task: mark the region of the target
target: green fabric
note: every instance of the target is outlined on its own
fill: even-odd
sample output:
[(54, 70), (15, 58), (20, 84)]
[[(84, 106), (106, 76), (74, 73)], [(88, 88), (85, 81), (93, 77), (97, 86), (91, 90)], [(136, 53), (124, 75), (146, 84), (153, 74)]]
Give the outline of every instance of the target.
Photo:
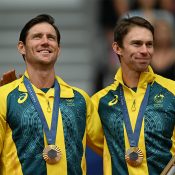
[(161, 174), (162, 171), (171, 158), (171, 155), (170, 150), (172, 146), (172, 142), (171, 139), (175, 125), (175, 99), (174, 95), (170, 92), (156, 83), (155, 82), (151, 89), (150, 93), (150, 97), (149, 102), (144, 120), (145, 120), (145, 135), (146, 149), (147, 155), (148, 169), (151, 175), (152, 174)]
[(81, 164), (83, 153), (83, 149), (82, 142), (85, 130), (86, 120), (86, 103), (84, 97), (80, 94), (78, 92), (74, 91), (75, 98), (71, 99), (61, 99), (60, 108), (62, 114), (64, 126), (64, 132), (66, 149), (67, 163), (67, 169), (68, 175), (81, 175), (82, 173)]
[(125, 155), (124, 133), (123, 126), (123, 119), (121, 116), (122, 114), (121, 107), (120, 103), (117, 103), (111, 106), (108, 103), (115, 99), (115, 95), (118, 95), (119, 97), (119, 91), (117, 90), (115, 91), (109, 91), (104, 97), (100, 99), (99, 105), (99, 109), (98, 111), (100, 115), (104, 130), (105, 135), (112, 160), (112, 175), (126, 175), (129, 173), (125, 170), (127, 170), (127, 167), (124, 159)]
[(20, 104), (18, 103), (18, 99), (21, 98), (25, 97), (25, 93), (24, 93), (19, 92), (17, 88), (15, 90), (11, 92), (8, 96), (7, 103), (7, 110), (8, 108), (7, 115), (7, 121), (9, 125), (12, 130), (12, 136), (17, 148), (17, 153), (22, 167), (23, 175), (33, 175), (31, 174), (40, 175), (47, 175), (45, 162), (42, 157), (42, 153), (44, 148), (44, 141), (42, 125), (39, 118), (37, 113), (30, 99), (28, 97), (25, 102)]
[[(171, 137), (172, 137), (175, 125), (175, 96), (169, 91), (157, 83), (155, 82), (151, 86), (150, 93), (146, 110), (144, 116), (144, 126), (146, 153), (148, 169), (150, 175), (156, 175), (160, 174), (167, 164), (171, 158), (171, 154), (170, 150), (172, 146), (172, 142)], [(109, 91), (105, 96), (100, 99), (99, 106), (98, 110), (100, 115), (104, 130), (105, 135), (110, 153), (112, 161), (112, 175), (127, 175), (128, 173), (127, 167), (125, 161), (125, 148), (124, 139), (123, 120), (120, 102), (119, 98), (117, 103), (110, 106), (108, 102), (115, 101), (117, 94), (119, 97), (119, 91), (117, 87), (116, 91)]]
[[(42, 156), (42, 154), (44, 147), (44, 143), (43, 128), (37, 112), (34, 107), (29, 97), (24, 102), (19, 104), (18, 102), (19, 98), (21, 101), (26, 97), (26, 93), (22, 92), (19, 92), (17, 88), (8, 95), (7, 102), (7, 121), (12, 131), (12, 136), (17, 149), (17, 154), (22, 167), (23, 175), (47, 175), (47, 171), (45, 162)], [(60, 106), (60, 110), (61, 110), (64, 128), (64, 133), (66, 150), (67, 166), (67, 175), (82, 175), (81, 163), (83, 154), (83, 147), (82, 142), (85, 130), (86, 122), (86, 103), (84, 97), (79, 93), (75, 91), (75, 97), (71, 99), (61, 99)]]

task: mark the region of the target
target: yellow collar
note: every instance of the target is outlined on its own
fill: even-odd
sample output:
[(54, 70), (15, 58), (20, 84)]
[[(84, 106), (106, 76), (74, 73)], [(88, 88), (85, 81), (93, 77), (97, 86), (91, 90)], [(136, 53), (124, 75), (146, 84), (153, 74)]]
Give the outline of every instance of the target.
[[(60, 86), (60, 98), (72, 98), (74, 97), (73, 88), (63, 81), (60, 77), (56, 76), (56, 78)], [(29, 77), (27, 73), (26, 71), (25, 74), (19, 79), (21, 79), (21, 83), (19, 85), (19, 91), (26, 92), (27, 92), (27, 90), (25, 86), (23, 80), (25, 75), (28, 79)], [(43, 93), (42, 91), (32, 84), (32, 85), (34, 89), (35, 93), (39, 94), (40, 92), (40, 94)], [(52, 88), (47, 92), (52, 96), (54, 96), (54, 88)]]
[[(155, 79), (155, 75), (150, 65), (148, 68), (148, 72), (142, 72), (140, 75), (138, 86), (138, 87), (142, 87), (144, 86), (145, 88), (145, 84), (152, 83), (153, 83)], [(122, 84), (123, 86), (124, 84), (122, 76), (122, 70), (120, 67), (115, 76), (116, 83), (118, 82)]]

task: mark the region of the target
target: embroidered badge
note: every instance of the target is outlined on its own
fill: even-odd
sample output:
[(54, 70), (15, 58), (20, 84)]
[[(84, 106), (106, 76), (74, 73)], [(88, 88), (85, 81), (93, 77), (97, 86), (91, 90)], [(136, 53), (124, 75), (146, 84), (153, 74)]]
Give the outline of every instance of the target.
[(67, 105), (68, 106), (75, 106), (74, 101), (73, 99), (66, 99)]
[(154, 107), (163, 107), (163, 105), (164, 95), (162, 94), (157, 94), (156, 96), (155, 94), (154, 101)]
[(118, 95), (114, 95), (114, 99), (109, 102), (108, 105), (111, 106), (115, 105), (118, 101)]
[(18, 99), (18, 103), (21, 104), (25, 102), (28, 96), (28, 94), (27, 93), (24, 93), (20, 94), (20, 95)]

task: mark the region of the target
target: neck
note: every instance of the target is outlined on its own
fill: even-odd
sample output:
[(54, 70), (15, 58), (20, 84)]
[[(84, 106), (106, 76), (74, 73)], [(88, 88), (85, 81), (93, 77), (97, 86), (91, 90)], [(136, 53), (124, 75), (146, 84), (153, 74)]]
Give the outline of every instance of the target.
[(34, 84), (37, 88), (41, 89), (42, 88), (49, 88), (53, 86), (55, 77), (55, 73), (53, 69), (51, 70), (41, 70), (27, 69), (27, 72), (29, 76), (29, 78), (32, 84)]
[(139, 79), (140, 77), (140, 73), (133, 71), (126, 71), (122, 73), (123, 82), (130, 88), (134, 88), (138, 86)]

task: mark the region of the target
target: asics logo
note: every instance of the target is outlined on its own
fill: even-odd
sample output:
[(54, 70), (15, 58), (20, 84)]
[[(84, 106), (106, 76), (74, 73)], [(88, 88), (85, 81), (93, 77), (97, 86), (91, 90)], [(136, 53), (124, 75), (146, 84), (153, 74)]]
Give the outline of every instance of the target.
[(114, 95), (114, 99), (109, 102), (108, 105), (111, 106), (115, 105), (118, 101), (118, 95)]
[(21, 104), (25, 102), (28, 96), (28, 94), (27, 93), (24, 93), (20, 94), (20, 95), (18, 99), (18, 103)]

